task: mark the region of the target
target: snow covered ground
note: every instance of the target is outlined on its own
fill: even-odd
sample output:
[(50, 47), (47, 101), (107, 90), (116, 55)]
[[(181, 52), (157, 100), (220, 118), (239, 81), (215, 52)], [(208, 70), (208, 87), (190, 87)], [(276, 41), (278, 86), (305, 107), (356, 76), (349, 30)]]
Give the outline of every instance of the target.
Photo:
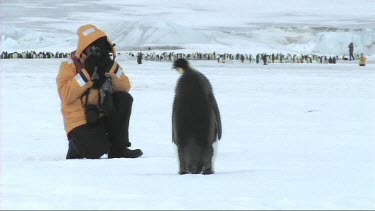
[(171, 111), (175, 84), (180, 74), (172, 70), (169, 62), (146, 62), (140, 66), (133, 60), (119, 61), (133, 82), (132, 94), (135, 100), (131, 119), (130, 136), (134, 147), (144, 150), (144, 157), (137, 159), (116, 159), (84, 160), (64, 160), (67, 146), (55, 80), (61, 60), (36, 60), (1, 60), (2, 69), (1, 116), (1, 186), (0, 209), (7, 209), (375, 209), (375, 146), (374, 142), (375, 112), (375, 75), (373, 64), (361, 69), (356, 63), (324, 64), (271, 64), (267, 66), (241, 63), (219, 64), (214, 61), (194, 61), (191, 65), (204, 73), (211, 81), (222, 114), (223, 137), (219, 144), (216, 166), (216, 174), (208, 176), (200, 175), (187, 175), (181, 176), (177, 174), (177, 159), (171, 139)]

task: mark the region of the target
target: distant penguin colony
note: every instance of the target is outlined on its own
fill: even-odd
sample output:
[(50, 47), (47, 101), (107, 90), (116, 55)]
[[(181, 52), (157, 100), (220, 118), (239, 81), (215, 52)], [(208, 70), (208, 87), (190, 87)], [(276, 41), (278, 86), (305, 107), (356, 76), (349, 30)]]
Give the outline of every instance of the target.
[[(183, 58), (187, 60), (209, 60), (216, 61), (219, 63), (232, 63), (235, 61), (239, 61), (242, 63), (254, 63), (258, 64), (261, 63), (265, 65), (272, 63), (313, 63), (336, 64), (336, 61), (342, 60), (344, 61), (349, 59), (346, 55), (340, 56), (333, 56), (310, 54), (299, 54), (301, 55), (286, 53), (288, 54), (274, 53), (269, 54), (265, 53), (257, 53), (255, 56), (251, 54), (241, 53), (234, 54), (228, 53), (219, 53), (215, 52), (209, 53), (196, 52), (192, 53), (186, 53), (168, 52), (158, 53), (150, 51), (151, 52), (138, 52), (137, 55), (132, 52), (125, 52), (124, 55), (128, 55), (131, 57), (136, 58), (138, 64), (143, 64), (142, 60), (151, 61), (172, 62), (179, 58)], [(71, 53), (55, 52), (57, 53), (47, 52), (26, 51), (20, 52), (15, 51), (11, 52), (3, 51), (0, 55), (0, 59), (43, 59), (66, 58), (70, 58)], [(360, 54), (354, 54), (355, 60), (360, 60)], [(120, 55), (119, 51), (117, 54)]]
[(222, 137), (222, 129), (220, 113), (216, 100), (214, 96), (212, 86), (206, 77), (201, 73), (191, 68), (187, 60), (180, 58), (175, 61), (173, 66), (181, 75), (177, 83), (175, 90), (175, 95), (173, 104), (172, 123), (172, 135), (173, 143), (177, 145), (179, 162), (179, 174), (185, 174), (189, 173), (194, 174), (214, 174), (213, 157), (215, 152), (213, 144)]
[(55, 54), (51, 52), (47, 52), (43, 51), (43, 52), (30, 51), (16, 52), (18, 51), (10, 52), (6, 51), (2, 51), (2, 52), (0, 55), (0, 59), (44, 59), (63, 58), (68, 58), (70, 57), (70, 53), (56, 52)]
[[(258, 53), (254, 55), (250, 54), (242, 53), (233, 54), (229, 53), (216, 53), (218, 52), (208, 53), (197, 52), (191, 53), (165, 52), (161, 53), (154, 52), (145, 52), (141, 56), (142, 60), (149, 61), (172, 62), (179, 58), (183, 58), (187, 60), (199, 60), (216, 61), (219, 63), (231, 63), (235, 62), (248, 63), (253, 63), (266, 65), (272, 63), (314, 63), (335, 64), (335, 61), (342, 60), (348, 60), (346, 55), (341, 56), (336, 55), (332, 56), (312, 54), (295, 54), (269, 53), (271, 54), (263, 53)], [(355, 54), (355, 59), (359, 61), (360, 57), (359, 54)], [(128, 53), (133, 57), (136, 56), (132, 53)], [(332, 58), (330, 63), (328, 57)]]

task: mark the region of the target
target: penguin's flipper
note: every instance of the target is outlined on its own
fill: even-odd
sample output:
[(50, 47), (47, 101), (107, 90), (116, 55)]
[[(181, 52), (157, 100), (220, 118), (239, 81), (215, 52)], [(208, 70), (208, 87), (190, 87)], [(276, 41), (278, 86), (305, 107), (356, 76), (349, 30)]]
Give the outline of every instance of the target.
[(214, 112), (216, 123), (218, 134), (218, 138), (220, 141), (222, 133), (222, 128), (220, 112), (215, 98), (213, 94), (211, 92), (210, 97), (210, 99), (212, 107), (212, 108)]
[(176, 125), (175, 118), (176, 102), (175, 104), (176, 98), (173, 103), (172, 118), (172, 143), (176, 143), (175, 136), (175, 129)]

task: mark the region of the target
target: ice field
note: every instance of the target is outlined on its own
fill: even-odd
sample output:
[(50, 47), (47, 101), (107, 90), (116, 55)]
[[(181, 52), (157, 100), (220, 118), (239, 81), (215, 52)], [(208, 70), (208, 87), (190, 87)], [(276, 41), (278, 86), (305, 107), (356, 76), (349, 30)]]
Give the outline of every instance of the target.
[(134, 60), (119, 61), (132, 82), (134, 102), (130, 128), (130, 136), (133, 146), (144, 150), (144, 157), (137, 159), (118, 159), (82, 160), (65, 160), (67, 146), (55, 79), (62, 60), (2, 60), (2, 94), (1, 99), (2, 129), (1, 209), (247, 209), (375, 209), (374, 131), (375, 120), (374, 106), (375, 74), (371, 65), (361, 69), (356, 63), (324, 64), (278, 64), (262, 65), (234, 63), (221, 65), (214, 61), (192, 61), (192, 66), (204, 73), (211, 81), (221, 111), (223, 126), (223, 136), (219, 144), (214, 175), (177, 175), (178, 166), (176, 153), (171, 138), (171, 112), (175, 83), (180, 74), (172, 70), (170, 62), (146, 62), (139, 66)]

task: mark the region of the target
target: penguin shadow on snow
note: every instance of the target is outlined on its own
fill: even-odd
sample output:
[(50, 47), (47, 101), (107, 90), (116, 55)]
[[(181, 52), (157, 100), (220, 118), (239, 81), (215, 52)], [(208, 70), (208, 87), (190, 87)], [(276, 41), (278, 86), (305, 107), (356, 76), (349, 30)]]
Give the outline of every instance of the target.
[(220, 113), (213, 91), (212, 87), (208, 79), (201, 73), (191, 67), (187, 60), (180, 58), (175, 61), (172, 67), (182, 74), (176, 84), (172, 115), (172, 141), (177, 147), (177, 151), (179, 163), (179, 174), (214, 174), (214, 167), (215, 145), (222, 135), (222, 127)]

